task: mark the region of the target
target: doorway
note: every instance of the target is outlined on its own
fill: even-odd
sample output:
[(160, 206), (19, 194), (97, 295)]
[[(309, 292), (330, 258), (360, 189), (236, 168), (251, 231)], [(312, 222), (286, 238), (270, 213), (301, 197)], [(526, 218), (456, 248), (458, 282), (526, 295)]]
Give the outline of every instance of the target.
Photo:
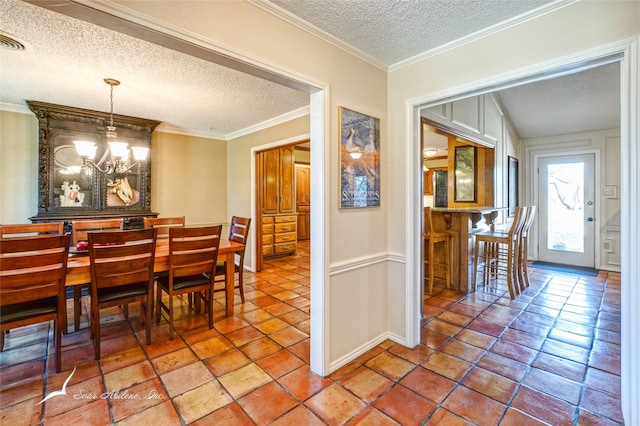
[(539, 205), (538, 246), (538, 257), (540, 261), (588, 267), (595, 267), (595, 231), (596, 227), (595, 170), (595, 153), (577, 154), (540, 157), (538, 164), (538, 199)]

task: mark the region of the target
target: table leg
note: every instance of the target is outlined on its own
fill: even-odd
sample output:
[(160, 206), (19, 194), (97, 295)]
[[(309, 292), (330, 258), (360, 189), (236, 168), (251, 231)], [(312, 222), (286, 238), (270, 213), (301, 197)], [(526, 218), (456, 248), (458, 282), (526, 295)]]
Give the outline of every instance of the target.
[(234, 259), (234, 252), (226, 253), (225, 266), (226, 264), (225, 273), (225, 281), (226, 317), (232, 317), (234, 312), (234, 278), (235, 274)]

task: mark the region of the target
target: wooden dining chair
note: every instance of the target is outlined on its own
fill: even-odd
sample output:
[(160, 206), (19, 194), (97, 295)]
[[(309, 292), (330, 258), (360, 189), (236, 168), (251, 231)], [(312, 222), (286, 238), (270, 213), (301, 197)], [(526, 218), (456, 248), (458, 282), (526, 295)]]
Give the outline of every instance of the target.
[(41, 223), (19, 224), (8, 224), (0, 225), (0, 238), (7, 238), (31, 236), (54, 235), (64, 235), (64, 222), (43, 222)]
[(173, 227), (185, 227), (185, 216), (180, 216), (178, 217), (144, 217), (143, 222), (144, 228), (154, 227), (158, 229), (158, 238), (168, 238), (169, 234), (169, 229)]
[[(123, 231), (123, 218), (117, 218), (115, 219), (85, 220), (72, 221), (72, 238), (74, 246), (80, 241), (88, 241), (88, 235), (90, 232), (105, 231)], [(78, 332), (80, 325), (82, 288), (90, 288), (90, 282), (82, 285), (77, 285), (73, 287), (74, 311), (74, 330)], [(125, 312), (125, 316), (128, 316), (128, 308), (125, 304), (123, 308)]]
[[(450, 235), (445, 232), (438, 232), (434, 231), (431, 211), (431, 207), (424, 207), (424, 227), (425, 229), (423, 237), (425, 254), (424, 252), (425, 275), (429, 282), (429, 295), (432, 295), (434, 280), (434, 274), (436, 266), (440, 265), (445, 271), (445, 283), (447, 288), (450, 288), (451, 274)], [(444, 262), (438, 262), (435, 251), (435, 246), (442, 243), (443, 247), (442, 254), (444, 258)]]
[(520, 235), (518, 254), (518, 269), (520, 289), (523, 290), (530, 285), (528, 266), (528, 255), (529, 233), (535, 217), (536, 211), (536, 206), (527, 206), (527, 213)]
[(65, 285), (70, 239), (69, 235), (47, 235), (36, 238), (30, 237), (20, 237), (4, 239), (0, 242), (0, 348), (4, 350), (5, 330), (46, 321), (54, 320), (55, 352), (55, 361), (56, 373), (61, 371), (61, 346), (63, 317), (65, 313)]
[[(234, 253), (234, 274), (238, 273), (238, 285), (234, 287), (239, 290), (242, 303), (245, 302), (243, 282), (244, 258), (246, 245), (249, 234), (251, 219), (237, 216), (233, 216), (231, 222), (229, 230), (229, 240), (243, 244), (242, 250)], [(226, 262), (218, 262), (216, 266), (214, 285), (218, 283), (226, 283)], [(226, 290), (226, 284), (221, 287), (217, 287), (213, 290), (217, 292)]]
[(146, 345), (151, 344), (151, 307), (153, 303), (153, 295), (152, 291), (154, 279), (153, 273), (154, 267), (157, 229), (143, 229), (114, 232), (90, 232), (88, 236), (90, 263), (92, 296), (91, 301), (91, 334), (94, 341), (95, 354), (96, 360), (100, 360), (100, 309), (137, 302), (141, 303), (140, 317), (146, 328)]
[[(487, 285), (491, 277), (497, 278), (500, 276), (505, 276), (511, 299), (514, 299), (519, 292), (518, 275), (518, 252), (521, 235), (520, 233), (524, 224), (527, 212), (526, 207), (517, 207), (515, 215), (507, 232), (499, 231), (479, 232), (474, 234), (475, 243), (474, 248), (474, 268), (472, 288), (476, 291), (477, 275), (479, 271), (482, 275), (484, 285)], [(482, 243), (482, 251), (479, 250)]]
[[(222, 225), (215, 226), (184, 228), (173, 227), (169, 230), (169, 274), (156, 277), (157, 286), (156, 301), (156, 325), (160, 322), (162, 312), (167, 312), (170, 329), (169, 339), (173, 341), (174, 335), (173, 317), (174, 313), (173, 304), (175, 296), (187, 293), (195, 293), (202, 296), (207, 304), (209, 328), (213, 328), (213, 282), (221, 235)], [(163, 291), (168, 295), (168, 305), (164, 304), (162, 300)]]

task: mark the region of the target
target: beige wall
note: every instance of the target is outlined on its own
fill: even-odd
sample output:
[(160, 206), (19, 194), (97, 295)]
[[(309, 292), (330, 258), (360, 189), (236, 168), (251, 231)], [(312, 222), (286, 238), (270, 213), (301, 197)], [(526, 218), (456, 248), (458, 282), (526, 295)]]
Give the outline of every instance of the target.
[(227, 145), (225, 141), (155, 131), (152, 136), (151, 162), (152, 170), (151, 199), (151, 210), (163, 216), (184, 216), (188, 225), (227, 224), (229, 220), (227, 213)]
[(34, 216), (38, 213), (37, 205), (38, 199), (38, 123), (34, 113), (19, 113), (0, 110), (0, 223), (29, 223), (28, 218)]

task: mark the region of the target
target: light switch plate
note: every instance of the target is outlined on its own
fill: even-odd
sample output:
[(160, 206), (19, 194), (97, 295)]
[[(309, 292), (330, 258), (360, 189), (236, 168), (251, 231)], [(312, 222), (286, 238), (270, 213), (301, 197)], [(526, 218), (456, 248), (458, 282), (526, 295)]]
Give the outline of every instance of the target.
[(611, 186), (604, 186), (602, 190), (602, 195), (609, 198), (616, 198), (617, 188), (616, 186), (609, 185)]

